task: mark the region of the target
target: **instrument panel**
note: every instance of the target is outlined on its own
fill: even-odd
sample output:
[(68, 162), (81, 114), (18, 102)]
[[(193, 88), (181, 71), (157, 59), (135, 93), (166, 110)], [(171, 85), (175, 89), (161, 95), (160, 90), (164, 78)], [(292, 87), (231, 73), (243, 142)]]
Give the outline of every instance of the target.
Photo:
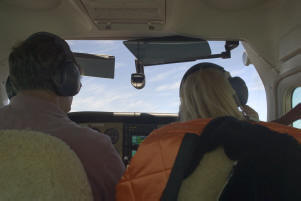
[(97, 131), (101, 134), (105, 134), (109, 136), (112, 142), (112, 143), (120, 155), (122, 156), (123, 138), (123, 123), (115, 123), (110, 122), (100, 123), (91, 122), (87, 123), (80, 123), (80, 125), (85, 126), (86, 126)]
[(122, 113), (100, 112), (73, 112), (68, 114), (70, 119), (83, 126), (86, 126), (97, 131), (101, 134), (108, 135), (111, 139), (112, 143), (123, 160), (124, 163), (127, 164), (136, 152), (139, 146), (143, 141), (153, 130), (158, 128), (164, 125), (172, 122), (177, 121), (177, 114), (159, 114), (137, 113)]

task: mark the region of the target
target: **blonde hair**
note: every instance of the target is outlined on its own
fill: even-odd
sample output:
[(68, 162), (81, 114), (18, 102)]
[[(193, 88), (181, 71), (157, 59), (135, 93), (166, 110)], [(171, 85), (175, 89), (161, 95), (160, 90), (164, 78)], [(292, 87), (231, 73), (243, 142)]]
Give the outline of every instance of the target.
[(180, 90), (180, 99), (181, 103), (179, 111), (180, 121), (186, 121), (199, 118), (214, 118), (224, 116), (232, 116), (240, 119), (244, 119), (242, 112), (238, 108), (238, 106), (235, 100), (235, 92), (231, 86), (228, 80), (230, 74), (221, 70), (214, 68), (208, 68), (200, 69), (194, 72), (187, 77), (186, 78), (181, 85)]

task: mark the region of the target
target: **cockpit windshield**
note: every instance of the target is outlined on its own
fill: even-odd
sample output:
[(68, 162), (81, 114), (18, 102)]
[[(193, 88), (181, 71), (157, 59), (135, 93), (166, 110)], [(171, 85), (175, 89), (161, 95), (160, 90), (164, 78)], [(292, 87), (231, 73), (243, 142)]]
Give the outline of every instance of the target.
[[(123, 45), (123, 41), (96, 40), (71, 40), (66, 42), (68, 42), (73, 52), (110, 55), (115, 56), (115, 75), (114, 79), (102, 78), (83, 76), (82, 81), (83, 86), (79, 94), (74, 97), (72, 111), (97, 111), (120, 112), (134, 112), (157, 113), (177, 113), (179, 106), (179, 87), (181, 79), (187, 69), (197, 63), (206, 61), (216, 63), (222, 66), (234, 76), (239, 76), (244, 79), (249, 89), (249, 95), (248, 104), (259, 113), (260, 120), (266, 121), (266, 96), (264, 88), (258, 73), (253, 65), (245, 66), (242, 61), (242, 55), (245, 49), (240, 45), (232, 51), (232, 57), (229, 59), (211, 59), (180, 63), (151, 66), (146, 66), (144, 69), (146, 85), (143, 89), (138, 90), (131, 85), (131, 74), (136, 72), (135, 65), (135, 58), (129, 50)], [(209, 43), (213, 54), (224, 51), (224, 41), (211, 41)]]

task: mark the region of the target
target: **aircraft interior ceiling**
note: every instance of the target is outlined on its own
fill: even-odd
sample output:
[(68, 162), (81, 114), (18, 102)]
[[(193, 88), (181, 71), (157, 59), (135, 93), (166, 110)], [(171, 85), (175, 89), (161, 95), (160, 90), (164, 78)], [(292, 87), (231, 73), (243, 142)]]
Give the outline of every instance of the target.
[(8, 68), (7, 63), (8, 54), (13, 44), (24, 39), (33, 32), (42, 31), (47, 31), (55, 33), (67, 39), (129, 39), (145, 37), (165, 36), (175, 34), (197, 37), (210, 40), (217, 40), (236, 39), (242, 40), (250, 60), (254, 64), (262, 79), (265, 87), (274, 86), (278, 79), (290, 72), (300, 71), (301, 55), (301, 27), (300, 23), (301, 15), (301, 1), (297, 0), (247, 0), (243, 1), (237, 0), (192, 0), (188, 1), (182, 0), (130, 0), (116, 0), (112, 1), (102, 0), (4, 0), (0, 2), (0, 22), (1, 26), (0, 39), (0, 59), (1, 81), (6, 77)]
[(0, 55), (2, 59), (7, 56), (7, 51), (16, 41), (21, 40), (33, 32), (42, 30), (54, 32), (68, 39), (90, 39), (94, 38), (119, 39), (166, 35), (174, 33), (200, 37), (207, 39), (238, 39), (247, 41), (268, 63), (277, 68), (280, 60), (288, 55), (280, 55), (281, 39), (285, 40), (286, 44), (290, 42), (287, 35), (300, 33), (299, 25), (301, 2), (297, 0), (249, 0), (243, 1), (233, 0), (229, 1), (215, 0), (192, 0), (188, 2), (183, 0), (162, 0), (144, 1), (131, 0), (127, 1), (119, 0), (110, 1), (100, 0), (32, 0), (28, 1), (14, 0), (5, 0), (0, 2), (0, 16), (2, 26)]

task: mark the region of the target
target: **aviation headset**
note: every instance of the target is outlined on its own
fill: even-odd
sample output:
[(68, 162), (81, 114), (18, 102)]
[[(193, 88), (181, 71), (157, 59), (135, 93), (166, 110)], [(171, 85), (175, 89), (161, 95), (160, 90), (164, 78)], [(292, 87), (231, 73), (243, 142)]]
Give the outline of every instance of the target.
[(16, 96), (17, 92), (17, 91), (12, 83), (12, 81), (11, 81), (10, 77), (8, 77), (5, 84), (5, 87), (8, 98), (11, 99), (12, 97)]
[(46, 38), (53, 40), (54, 45), (61, 48), (63, 51), (65, 55), (65, 59), (58, 65), (60, 66), (55, 66), (55, 69), (51, 76), (51, 78), (56, 94), (60, 96), (72, 96), (76, 95), (79, 91), (81, 87), (80, 77), (80, 73), (79, 68), (75, 62), (74, 58), (70, 49), (69, 48), (68, 44), (61, 38), (53, 34), (46, 32), (38, 32), (28, 37), (25, 42), (33, 40), (39, 38), (43, 38), (48, 39)]
[[(238, 106), (241, 106), (246, 105), (248, 98), (248, 89), (243, 79), (239, 77), (231, 77), (231, 75), (228, 79), (229, 82), (231, 86), (234, 89), (235, 93), (234, 98)], [(200, 63), (193, 66), (188, 70), (186, 72), (183, 77), (181, 81), (180, 88), (181, 88), (185, 80), (193, 73), (202, 69), (213, 68), (221, 71), (225, 73), (228, 72), (224, 70), (224, 68), (216, 64), (211, 63), (207, 62), (203, 62), (205, 63)]]

